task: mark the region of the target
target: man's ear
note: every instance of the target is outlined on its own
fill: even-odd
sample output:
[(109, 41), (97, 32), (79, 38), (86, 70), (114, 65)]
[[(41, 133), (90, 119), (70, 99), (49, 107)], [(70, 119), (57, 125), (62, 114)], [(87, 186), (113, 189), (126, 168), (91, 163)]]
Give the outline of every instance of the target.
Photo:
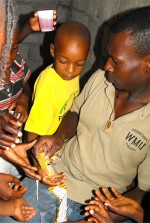
[(143, 67), (147, 74), (150, 74), (150, 56), (149, 55), (147, 56), (143, 59), (143, 64), (142, 62), (143, 66)]
[(55, 53), (54, 47), (54, 44), (52, 42), (50, 45), (50, 53), (52, 56), (53, 58)]

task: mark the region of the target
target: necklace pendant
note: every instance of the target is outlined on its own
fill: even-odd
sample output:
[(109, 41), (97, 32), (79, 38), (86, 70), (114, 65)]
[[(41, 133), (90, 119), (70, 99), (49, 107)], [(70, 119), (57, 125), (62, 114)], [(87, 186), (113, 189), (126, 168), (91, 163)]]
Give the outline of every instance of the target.
[(109, 133), (111, 129), (112, 125), (112, 121), (113, 120), (109, 119), (106, 124), (105, 127), (104, 132)]

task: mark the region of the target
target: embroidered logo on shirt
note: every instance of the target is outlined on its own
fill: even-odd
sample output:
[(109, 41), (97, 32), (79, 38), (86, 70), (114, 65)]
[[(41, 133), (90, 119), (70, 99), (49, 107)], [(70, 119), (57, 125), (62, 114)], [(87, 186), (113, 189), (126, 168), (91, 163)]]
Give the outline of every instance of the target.
[(126, 142), (126, 146), (131, 150), (136, 151), (137, 149), (142, 150), (145, 146), (148, 140), (144, 135), (143, 133), (136, 129), (132, 129), (132, 130), (130, 133), (129, 131), (125, 138)]

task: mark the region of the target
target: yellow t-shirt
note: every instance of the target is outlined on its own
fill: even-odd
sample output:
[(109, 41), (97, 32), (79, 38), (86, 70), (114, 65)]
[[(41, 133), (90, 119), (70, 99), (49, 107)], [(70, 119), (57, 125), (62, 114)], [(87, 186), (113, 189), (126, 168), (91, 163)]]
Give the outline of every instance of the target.
[(79, 93), (79, 77), (77, 77), (71, 80), (67, 81), (68, 80), (64, 80), (55, 72), (56, 71), (50, 67), (52, 66), (48, 66), (45, 70), (41, 72), (35, 83), (34, 87), (33, 100), (33, 104), (27, 121), (25, 126), (25, 130), (31, 132), (36, 133), (39, 135), (50, 135), (54, 133), (57, 129), (62, 119), (65, 114), (70, 108), (74, 99)]

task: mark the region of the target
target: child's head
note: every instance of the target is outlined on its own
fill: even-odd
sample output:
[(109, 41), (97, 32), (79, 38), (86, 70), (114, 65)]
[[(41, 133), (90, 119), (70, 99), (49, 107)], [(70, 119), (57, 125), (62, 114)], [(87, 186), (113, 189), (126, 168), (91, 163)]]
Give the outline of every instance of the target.
[(54, 44), (50, 44), (50, 52), (51, 54), (54, 58), (54, 68), (55, 70), (62, 79), (66, 80), (70, 80), (80, 75), (84, 68), (87, 59), (90, 53), (90, 48), (91, 38), (90, 33), (87, 27), (82, 24), (78, 22), (69, 22), (60, 26), (56, 32), (56, 34)]

